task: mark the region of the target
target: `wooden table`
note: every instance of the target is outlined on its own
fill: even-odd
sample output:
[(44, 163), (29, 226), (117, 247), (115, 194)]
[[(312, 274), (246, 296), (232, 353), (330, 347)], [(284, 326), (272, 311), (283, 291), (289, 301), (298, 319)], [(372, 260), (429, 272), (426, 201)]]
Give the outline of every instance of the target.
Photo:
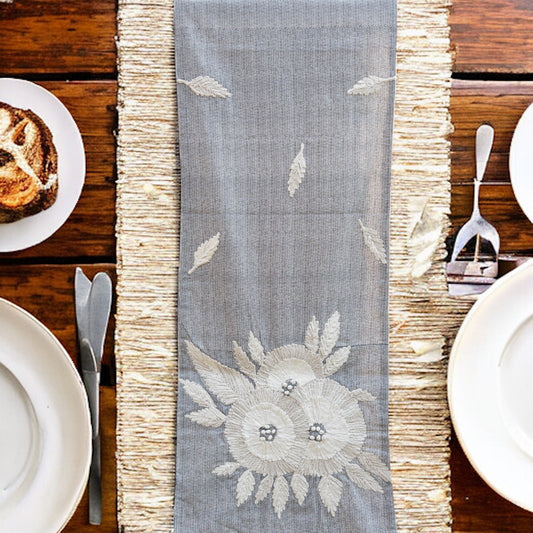
[[(82, 132), (87, 154), (87, 178), (79, 204), (65, 225), (52, 237), (40, 245), (22, 252), (0, 256), (0, 295), (26, 308), (49, 327), (77, 362), (73, 299), (73, 274), (76, 266), (82, 266), (89, 276), (102, 269), (114, 275), (116, 261), (114, 231), (116, 92), (116, 4), (115, 0), (14, 0), (14, 4), (0, 4), (0, 76), (15, 76), (36, 81), (57, 95), (71, 111)], [(485, 216), (495, 224), (502, 238), (502, 253), (533, 255), (533, 228), (516, 203), (509, 181), (507, 162), (510, 139), (518, 118), (533, 98), (533, 0), (485, 0), (482, 6), (470, 0), (455, 0), (451, 16), (452, 46), (456, 53), (451, 109), (455, 132), (452, 136), (452, 219), (454, 230), (465, 221), (471, 212), (472, 192), (471, 180), (474, 170), (474, 133), (482, 121), (491, 122), (496, 131), (494, 152), (490, 159), (486, 177), (487, 185), (482, 188), (481, 205)], [(489, 489), (472, 469), (453, 437), (451, 458), (454, 529), (456, 533), (533, 532), (533, 515), (514, 506)], [(116, 486), (114, 460), (115, 419), (114, 367), (111, 325), (107, 340), (102, 392), (102, 420), (104, 515), (100, 532), (116, 532)], [(89, 523), (86, 496), (65, 531), (73, 532), (96, 531)]]

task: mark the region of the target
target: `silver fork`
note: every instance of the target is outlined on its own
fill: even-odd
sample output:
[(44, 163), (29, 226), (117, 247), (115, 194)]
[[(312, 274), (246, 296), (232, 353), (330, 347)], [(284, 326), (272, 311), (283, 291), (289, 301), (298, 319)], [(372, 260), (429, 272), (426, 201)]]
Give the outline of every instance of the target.
[(476, 136), (476, 176), (474, 180), (474, 194), (473, 211), (471, 217), (462, 227), (457, 234), (451, 258), (452, 263), (456, 260), (459, 254), (462, 250), (472, 238), (477, 237), (475, 256), (474, 260), (477, 261), (480, 243), (480, 238), (484, 239), (491, 243), (497, 259), (499, 253), (500, 239), (498, 232), (493, 225), (492, 225), (481, 216), (479, 208), (479, 196), (480, 186), (484, 176), (485, 171), (492, 147), (494, 136), (494, 130), (489, 124), (483, 124), (477, 129)]

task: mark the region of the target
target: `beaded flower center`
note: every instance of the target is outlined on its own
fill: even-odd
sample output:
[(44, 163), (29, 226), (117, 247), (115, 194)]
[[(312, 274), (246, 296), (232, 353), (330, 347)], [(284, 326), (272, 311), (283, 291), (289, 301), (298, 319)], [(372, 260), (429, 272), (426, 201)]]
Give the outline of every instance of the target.
[(298, 384), (298, 383), (295, 379), (289, 378), (291, 379), (288, 379), (281, 385), (282, 391), (284, 395), (290, 395)]
[(259, 429), (259, 436), (260, 440), (265, 441), (273, 441), (275, 438), (277, 433), (277, 429), (274, 425), (270, 424), (262, 426)]
[(313, 423), (309, 428), (309, 439), (315, 441), (322, 441), (325, 437), (327, 432), (325, 427), (324, 424), (320, 423)]

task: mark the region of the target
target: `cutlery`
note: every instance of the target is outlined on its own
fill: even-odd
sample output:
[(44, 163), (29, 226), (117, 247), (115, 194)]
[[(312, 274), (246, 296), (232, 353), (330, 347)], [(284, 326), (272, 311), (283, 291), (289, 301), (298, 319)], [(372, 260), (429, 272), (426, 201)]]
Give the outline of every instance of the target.
[(91, 466), (89, 477), (89, 523), (98, 526), (101, 522), (102, 509), (101, 504), (101, 467), (99, 421), (99, 389), (101, 364), (112, 299), (112, 284), (108, 274), (101, 272), (95, 275), (92, 282), (86, 277), (81, 268), (77, 267), (75, 277), (75, 301), (78, 336), (80, 347), (82, 376), (88, 396), (91, 415), (93, 434), (93, 448)]
[(451, 262), (455, 261), (461, 251), (473, 237), (477, 237), (474, 261), (477, 262), (479, 254), (480, 242), (481, 238), (490, 242), (497, 258), (499, 251), (500, 239), (497, 230), (487, 221), (481, 216), (479, 208), (479, 196), (480, 186), (484, 176), (485, 171), (492, 147), (494, 135), (494, 130), (489, 124), (483, 124), (478, 129), (476, 133), (476, 176), (474, 180), (474, 194), (473, 211), (471, 217), (459, 231), (457, 235), (451, 258)]

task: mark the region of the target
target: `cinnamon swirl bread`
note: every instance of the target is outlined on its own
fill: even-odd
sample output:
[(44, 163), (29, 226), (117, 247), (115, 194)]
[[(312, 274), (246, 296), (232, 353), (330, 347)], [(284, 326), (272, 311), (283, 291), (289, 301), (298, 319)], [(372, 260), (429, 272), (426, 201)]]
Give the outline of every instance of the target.
[(57, 168), (57, 154), (50, 130), (42, 120), (33, 111), (16, 108), (0, 101), (0, 223), (11, 222), (37, 213), (51, 206), (56, 200), (58, 187)]

